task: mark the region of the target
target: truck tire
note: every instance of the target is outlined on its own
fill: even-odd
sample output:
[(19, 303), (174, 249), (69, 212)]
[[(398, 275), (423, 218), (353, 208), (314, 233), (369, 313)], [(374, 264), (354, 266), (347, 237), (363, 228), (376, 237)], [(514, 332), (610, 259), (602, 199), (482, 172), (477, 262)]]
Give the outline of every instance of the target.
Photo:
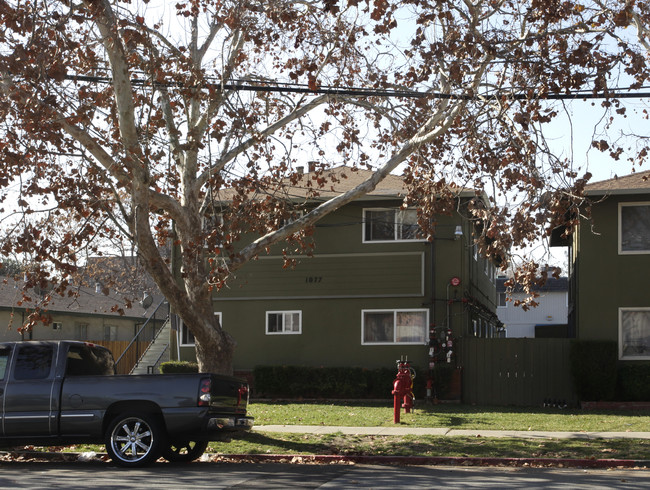
[(140, 467), (149, 465), (156, 461), (160, 455), (161, 449), (164, 445), (165, 434), (157, 420), (151, 415), (134, 412), (121, 414), (111, 421), (105, 435), (106, 448), (109, 456), (116, 465), (124, 467)]
[(208, 441), (186, 441), (182, 442), (177, 442), (169, 444), (163, 449), (162, 454), (163, 458), (170, 462), (190, 462), (199, 458), (205, 451), (208, 445)]

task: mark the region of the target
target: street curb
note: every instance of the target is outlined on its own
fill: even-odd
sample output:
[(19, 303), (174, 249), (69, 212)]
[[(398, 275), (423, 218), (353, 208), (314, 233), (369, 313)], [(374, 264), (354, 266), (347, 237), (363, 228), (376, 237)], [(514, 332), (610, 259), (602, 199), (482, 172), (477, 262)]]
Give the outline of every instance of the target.
[[(519, 458), (475, 457), (456, 457), (386, 456), (352, 455), (314, 455), (292, 454), (228, 454), (206, 453), (199, 461), (204, 464), (209, 463), (237, 462), (244, 463), (312, 464), (357, 464), (380, 465), (417, 466), (493, 466), (526, 467), (581, 468), (604, 469), (629, 468), (646, 469), (650, 468), (650, 460), (588, 459)], [(83, 458), (83, 453), (64, 453), (29, 451), (0, 451), (0, 455), (16, 455), (15, 462), (29, 462), (29, 460), (50, 460), (64, 462), (102, 463), (108, 460), (106, 453), (96, 453), (91, 457)]]
[(650, 460), (585, 459), (520, 458), (464, 457), (429, 457), (395, 456), (334, 455), (306, 455), (240, 454), (222, 455), (214, 455), (220, 460), (251, 462), (261, 463), (265, 462), (299, 464), (317, 463), (322, 464), (368, 464), (391, 465), (429, 465), (472, 466), (559, 467), (574, 468), (634, 468), (645, 469), (650, 468)]

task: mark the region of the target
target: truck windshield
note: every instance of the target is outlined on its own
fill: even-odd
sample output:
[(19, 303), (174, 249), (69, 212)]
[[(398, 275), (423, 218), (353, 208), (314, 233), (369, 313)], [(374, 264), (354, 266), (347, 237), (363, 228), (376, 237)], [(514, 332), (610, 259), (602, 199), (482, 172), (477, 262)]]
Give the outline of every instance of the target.
[(66, 376), (97, 375), (109, 376), (115, 374), (114, 360), (109, 350), (96, 346), (84, 344), (85, 345), (71, 345), (67, 355)]

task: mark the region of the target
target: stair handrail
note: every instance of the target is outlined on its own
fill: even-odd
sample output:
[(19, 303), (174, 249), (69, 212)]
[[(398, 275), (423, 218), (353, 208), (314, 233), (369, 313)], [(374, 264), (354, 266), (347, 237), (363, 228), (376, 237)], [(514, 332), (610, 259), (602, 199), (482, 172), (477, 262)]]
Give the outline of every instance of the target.
[[(156, 366), (159, 365), (165, 353), (170, 346), (169, 342), (168, 344), (165, 344), (164, 348), (157, 358), (153, 364), (154, 365), (147, 366), (147, 374), (153, 374), (153, 370), (154, 371)], [(151, 369), (152, 373), (148, 373)]]
[(140, 328), (133, 338), (115, 362), (115, 366), (117, 367), (119, 363), (139, 337), (140, 335), (148, 324), (155, 316), (158, 310), (162, 305), (166, 303), (166, 299), (164, 297), (154, 310), (149, 316), (145, 322)]
[[(133, 374), (134, 372), (143, 361), (146, 357), (148, 353), (156, 343), (159, 337), (165, 329), (168, 324), (170, 324), (171, 319), (170, 320), (169, 314), (157, 332), (155, 332), (152, 340), (139, 357), (129, 373), (129, 374)], [(161, 355), (165, 352), (169, 344), (166, 344)]]

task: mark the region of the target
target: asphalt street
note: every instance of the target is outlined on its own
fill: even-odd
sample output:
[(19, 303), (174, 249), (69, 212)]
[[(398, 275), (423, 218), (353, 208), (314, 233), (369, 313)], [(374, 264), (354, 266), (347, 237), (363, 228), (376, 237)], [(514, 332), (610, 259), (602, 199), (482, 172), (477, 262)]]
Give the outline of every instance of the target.
[(0, 488), (23, 489), (61, 488), (72, 489), (100, 488), (107, 489), (223, 489), (249, 488), (262, 489), (357, 489), (393, 490), (401, 488), (434, 489), (493, 489), (603, 489), (633, 489), (650, 488), (650, 470), (608, 470), (541, 468), (415, 466), (332, 465), (226, 463), (196, 463), (180, 465), (161, 463), (142, 469), (122, 469), (107, 463), (84, 463), (80, 462), (60, 463), (33, 463), (16, 461), (0, 463)]

